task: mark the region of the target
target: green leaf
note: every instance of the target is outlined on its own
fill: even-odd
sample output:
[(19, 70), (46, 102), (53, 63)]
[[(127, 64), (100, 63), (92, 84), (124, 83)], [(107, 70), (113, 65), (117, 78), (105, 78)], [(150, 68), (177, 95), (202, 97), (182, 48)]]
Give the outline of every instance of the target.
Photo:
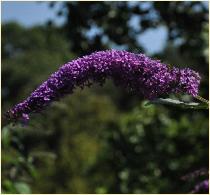
[(29, 186), (28, 185), (28, 184), (21, 182), (17, 182), (14, 184), (16, 189), (18, 193), (25, 194), (30, 194), (31, 192), (31, 190)]
[(2, 140), (2, 144), (4, 147), (8, 147), (10, 143), (11, 140), (9, 139), (11, 139), (10, 132), (9, 128), (5, 127), (2, 129), (2, 135), (1, 133), (2, 138), (1, 136)]
[(164, 99), (162, 98), (158, 98), (160, 99), (156, 99), (151, 101), (146, 104), (146, 105), (153, 104), (159, 104), (173, 106), (182, 108), (187, 109), (209, 109), (209, 105), (208, 104), (203, 102), (201, 103), (193, 102), (189, 102), (189, 103), (178, 100), (171, 99), (169, 98)]
[(4, 189), (1, 189), (5, 191), (4, 192), (8, 194), (9, 193), (14, 194), (12, 193), (16, 193), (16, 190), (13, 184), (10, 180), (7, 179), (3, 181), (2, 184), (2, 188)]

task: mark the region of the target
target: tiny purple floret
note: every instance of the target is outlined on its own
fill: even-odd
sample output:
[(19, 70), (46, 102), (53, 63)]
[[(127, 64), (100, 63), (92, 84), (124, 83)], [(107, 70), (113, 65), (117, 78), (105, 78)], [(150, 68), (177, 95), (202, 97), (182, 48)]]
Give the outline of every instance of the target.
[(133, 92), (137, 95), (142, 96), (150, 100), (159, 97), (173, 93), (186, 93), (195, 97), (198, 93), (198, 89), (200, 82), (200, 77), (198, 73), (188, 68), (181, 69), (177, 68), (170, 68), (165, 64), (162, 63), (158, 60), (153, 60), (143, 54), (136, 54), (126, 51), (109, 50), (103, 51), (96, 52), (69, 62), (60, 67), (58, 71), (53, 74), (42, 84), (25, 100), (15, 106), (7, 112), (8, 119), (15, 120), (21, 118), (27, 121), (30, 113), (40, 111), (52, 102), (58, 100), (66, 94), (71, 94), (76, 87), (80, 87), (89, 86), (95, 82), (101, 84), (103, 84), (107, 78), (111, 78), (117, 84)]

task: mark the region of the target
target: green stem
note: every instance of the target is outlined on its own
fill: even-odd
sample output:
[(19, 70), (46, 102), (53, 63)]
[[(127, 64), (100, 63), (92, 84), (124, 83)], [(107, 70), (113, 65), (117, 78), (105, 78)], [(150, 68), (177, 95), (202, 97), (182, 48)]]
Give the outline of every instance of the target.
[(200, 101), (208, 104), (209, 106), (209, 101), (200, 96), (196, 95), (198, 96), (195, 96), (196, 99), (200, 100)]

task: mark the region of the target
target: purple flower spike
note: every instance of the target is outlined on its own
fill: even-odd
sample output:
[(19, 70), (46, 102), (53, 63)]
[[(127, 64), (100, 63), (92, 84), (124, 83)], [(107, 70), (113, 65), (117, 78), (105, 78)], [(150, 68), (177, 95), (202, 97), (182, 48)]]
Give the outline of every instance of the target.
[(195, 186), (193, 191), (190, 193), (200, 193), (198, 192), (205, 193), (209, 193), (209, 180), (207, 179), (201, 182)]
[(116, 84), (124, 87), (138, 95), (146, 98), (151, 99), (172, 93), (186, 93), (195, 96), (198, 94), (198, 89), (200, 82), (199, 74), (192, 70), (187, 68), (185, 69), (171, 68), (157, 60), (153, 60), (143, 54), (136, 54), (125, 51), (110, 50), (106, 51), (99, 51), (64, 64), (59, 70), (50, 76), (48, 80), (38, 87), (27, 99), (20, 103), (10, 110), (7, 113), (9, 119), (28, 118), (28, 114), (40, 111), (52, 102), (59, 99), (66, 94), (71, 94), (76, 87), (90, 86), (94, 82), (103, 84), (106, 78), (112, 78)]

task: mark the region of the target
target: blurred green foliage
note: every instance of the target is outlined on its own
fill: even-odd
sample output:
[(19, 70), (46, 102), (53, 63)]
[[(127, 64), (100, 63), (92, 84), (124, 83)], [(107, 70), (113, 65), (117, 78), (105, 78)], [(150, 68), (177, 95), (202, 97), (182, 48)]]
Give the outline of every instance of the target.
[[(2, 193), (188, 193), (192, 188), (193, 182), (185, 182), (180, 179), (183, 175), (200, 168), (208, 166), (208, 145), (208, 111), (202, 110), (185, 110), (172, 107), (156, 105), (145, 106), (144, 100), (114, 86), (112, 82), (108, 81), (103, 87), (95, 85), (91, 88), (87, 88), (83, 90), (78, 89), (72, 94), (53, 104), (40, 114), (34, 114), (28, 126), (6, 124), (3, 117), (2, 122)], [(62, 64), (82, 54), (101, 49), (125, 45), (131, 51), (143, 51), (142, 46), (136, 43), (137, 35), (145, 30), (163, 25), (169, 29), (167, 46), (164, 51), (153, 56), (163, 61), (178, 66), (188, 66), (200, 71), (203, 79), (200, 94), (205, 97), (208, 95), (208, 26), (205, 8), (201, 2), (170, 2), (148, 3), (149, 9), (145, 10), (140, 2), (132, 6), (126, 2), (88, 2), (74, 2), (72, 3), (64, 3), (61, 10), (67, 10), (66, 23), (63, 27), (56, 27), (52, 25), (27, 28), (15, 23), (3, 24), (2, 29), (2, 113), (29, 95), (30, 92), (42, 82)], [(85, 37), (84, 32), (88, 31), (94, 23), (99, 24), (103, 30), (103, 34), (90, 38)], [(141, 18), (140, 27), (141, 31), (134, 32), (135, 28), (128, 28), (127, 21), (134, 14)], [(102, 39), (106, 35), (111, 40), (103, 44)], [(159, 13), (160, 18), (152, 17), (152, 12)], [(182, 44), (177, 44), (176, 39), (183, 39)], [(192, 98), (184, 95), (183, 99), (189, 100)], [(114, 31), (115, 26), (120, 29)]]

